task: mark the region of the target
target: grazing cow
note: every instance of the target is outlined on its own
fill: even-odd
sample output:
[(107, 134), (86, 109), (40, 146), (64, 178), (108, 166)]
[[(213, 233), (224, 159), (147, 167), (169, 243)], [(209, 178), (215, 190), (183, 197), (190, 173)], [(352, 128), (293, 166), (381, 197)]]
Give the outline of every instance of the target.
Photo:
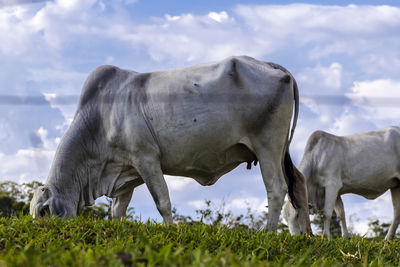
[[(76, 114), (58, 148), (45, 186), (38, 188), (31, 202), (30, 212), (34, 217), (41, 216), (47, 206), (52, 216), (74, 217), (87, 205), (92, 205), (95, 199), (104, 195), (112, 198), (112, 218), (118, 218), (124, 215), (135, 187), (145, 182), (165, 222), (172, 222), (171, 205), (167, 185), (162, 174), (192, 177), (202, 185), (212, 185), (223, 175), (242, 163), (250, 164), (259, 161), (269, 203), (269, 218), (266, 230), (276, 230), (285, 194), (287, 190), (298, 211), (301, 231), (305, 233), (310, 231), (305, 179), (293, 165), (288, 151), (296, 123), (298, 112), (298, 91), (295, 80), (287, 70), (276, 64), (263, 62), (244, 56), (228, 58), (219, 62), (150, 73), (139, 73), (110, 66), (102, 66), (89, 75), (84, 85)], [(290, 124), (294, 102), (295, 112), (291, 133), (289, 137)]]
[[(341, 224), (342, 236), (350, 237), (346, 224), (345, 213), (341, 195), (348, 193), (358, 194), (368, 199), (376, 199), (390, 188), (394, 212), (394, 218), (385, 239), (389, 240), (393, 238), (400, 221), (400, 129), (396, 126), (382, 129), (363, 132), (347, 136), (337, 136), (321, 131), (314, 132), (310, 137), (306, 146), (304, 155), (299, 165), (299, 169), (305, 176), (307, 180), (308, 197), (313, 209), (324, 210), (324, 235), (330, 236), (330, 223), (333, 210), (335, 211)], [(296, 216), (296, 212), (288, 201), (283, 208), (283, 215), (288, 223), (291, 234), (299, 233)]]

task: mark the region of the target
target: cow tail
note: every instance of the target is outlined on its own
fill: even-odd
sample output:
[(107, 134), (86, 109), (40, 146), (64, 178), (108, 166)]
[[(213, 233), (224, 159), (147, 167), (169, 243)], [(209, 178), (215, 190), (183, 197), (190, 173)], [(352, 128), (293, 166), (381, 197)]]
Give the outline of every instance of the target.
[(288, 192), (289, 198), (293, 206), (297, 209), (299, 207), (298, 203), (299, 204), (297, 199), (294, 193), (296, 184), (297, 177), (299, 176), (299, 172), (292, 162), (289, 152), (288, 148), (285, 153), (284, 160), (284, 168), (286, 176), (288, 180)]
[(301, 175), (302, 175), (294, 165), (290, 156), (289, 147), (293, 137), (294, 131), (296, 127), (298, 117), (299, 109), (299, 98), (298, 87), (295, 79), (292, 77), (293, 82), (294, 100), (294, 115), (291, 129), (284, 157), (284, 171), (286, 176), (288, 180), (288, 194), (292, 204), (296, 208), (300, 206), (300, 205), (294, 193), (297, 179), (302, 179)]
[(292, 125), (288, 142), (287, 147), (287, 152), (292, 140), (297, 123), (298, 116), (299, 112), (299, 95), (297, 83), (295, 79), (293, 78), (292, 77), (293, 83), (294, 102), (294, 109), (295, 107), (294, 114)]

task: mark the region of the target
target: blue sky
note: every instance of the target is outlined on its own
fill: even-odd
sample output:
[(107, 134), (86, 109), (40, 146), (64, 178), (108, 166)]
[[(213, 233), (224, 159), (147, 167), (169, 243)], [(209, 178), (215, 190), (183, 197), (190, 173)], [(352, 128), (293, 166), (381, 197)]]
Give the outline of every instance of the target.
[[(99, 65), (110, 64), (142, 72), (159, 70), (218, 60), (228, 56), (245, 54), (263, 60), (279, 63), (291, 71), (299, 84), (301, 99), (300, 116), (291, 149), (296, 164), (300, 160), (308, 137), (314, 130), (323, 130), (340, 135), (392, 125), (399, 126), (400, 109), (397, 104), (400, 94), (400, 1), (394, 1), (316, 1), (190, 1), (94, 0), (25, 1), (19, 0), (0, 0), (0, 111), (0, 157), (2, 164), (0, 179), (20, 182), (46, 179), (57, 145), (68, 127), (76, 108), (77, 97), (88, 74)], [(266, 194), (258, 167), (248, 171), (241, 165), (233, 172), (223, 177), (212, 187), (202, 187), (191, 179), (167, 176), (172, 201), (180, 213), (191, 215), (208, 199), (217, 203), (226, 202), (226, 208), (239, 213), (250, 207), (260, 212), (266, 207)], [(346, 211), (356, 231), (365, 234), (367, 218), (380, 218), (386, 222), (392, 219), (390, 194), (386, 194), (373, 202), (351, 195), (344, 197)], [(142, 186), (135, 191), (132, 204), (143, 219), (149, 218), (161, 220), (146, 188)]]

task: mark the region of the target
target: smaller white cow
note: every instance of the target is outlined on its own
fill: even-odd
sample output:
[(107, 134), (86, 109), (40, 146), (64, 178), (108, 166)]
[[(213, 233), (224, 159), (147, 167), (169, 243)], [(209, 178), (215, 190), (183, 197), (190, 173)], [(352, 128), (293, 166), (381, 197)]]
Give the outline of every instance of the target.
[[(329, 237), (331, 232), (329, 228), (333, 210), (335, 210), (341, 224), (342, 236), (350, 237), (346, 224), (345, 213), (341, 195), (348, 193), (358, 194), (368, 199), (376, 199), (390, 188), (394, 212), (393, 221), (385, 238), (387, 241), (392, 239), (400, 222), (400, 129), (396, 127), (389, 127), (383, 129), (363, 132), (347, 136), (337, 136), (321, 131), (314, 132), (310, 137), (306, 146), (304, 155), (299, 165), (299, 170), (307, 177), (308, 198), (314, 210), (324, 210), (324, 227), (323, 234)], [(288, 223), (291, 234), (299, 233), (296, 212), (290, 203), (286, 202), (283, 208), (283, 216)]]

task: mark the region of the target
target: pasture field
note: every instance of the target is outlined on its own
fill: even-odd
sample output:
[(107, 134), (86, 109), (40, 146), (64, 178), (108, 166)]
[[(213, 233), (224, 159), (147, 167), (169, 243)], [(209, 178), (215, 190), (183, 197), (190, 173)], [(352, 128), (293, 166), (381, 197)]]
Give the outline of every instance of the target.
[(354, 237), (348, 240), (341, 238), (328, 239), (320, 237), (292, 236), (286, 233), (278, 234), (238, 228), (230, 229), (225, 226), (212, 226), (196, 222), (166, 225), (149, 222), (144, 223), (126, 220), (119, 221), (92, 219), (81, 217), (69, 220), (43, 218), (38, 220), (33, 220), (28, 216), (13, 217), (9, 218), (0, 218), (0, 266), (192, 266), (354, 266), (400, 266), (400, 240), (386, 242), (381, 238), (368, 238)]

